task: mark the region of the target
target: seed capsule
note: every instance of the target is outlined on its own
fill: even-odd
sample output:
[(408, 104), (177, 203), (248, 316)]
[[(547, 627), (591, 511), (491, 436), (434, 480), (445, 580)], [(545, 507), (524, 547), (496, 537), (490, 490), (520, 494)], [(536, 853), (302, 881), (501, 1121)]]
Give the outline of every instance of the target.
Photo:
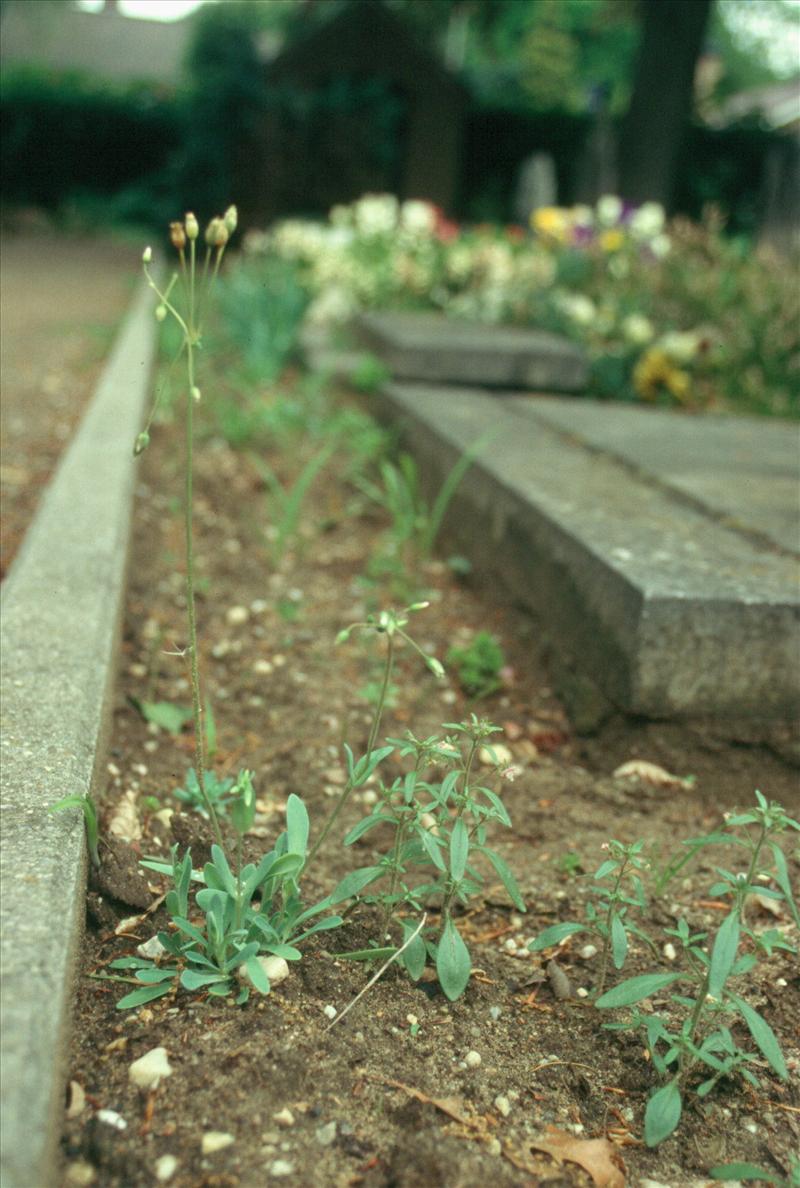
[(193, 240), (197, 239), (199, 232), (199, 226), (195, 215), (191, 212), (187, 212), (185, 216), (185, 232), (188, 239)]
[(183, 225), (178, 221), (174, 221), (170, 223), (170, 239), (173, 246), (180, 251), (184, 249), (186, 244), (186, 233)]

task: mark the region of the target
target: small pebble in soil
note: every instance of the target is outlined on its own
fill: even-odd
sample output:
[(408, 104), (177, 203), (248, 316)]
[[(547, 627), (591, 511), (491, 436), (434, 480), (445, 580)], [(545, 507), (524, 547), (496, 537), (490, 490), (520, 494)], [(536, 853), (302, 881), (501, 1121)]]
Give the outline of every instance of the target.
[(578, 987), (576, 990), (576, 996), (580, 998), (586, 998), (589, 996), (589, 992), (587, 988), (583, 987)]
[(285, 1107), (272, 1115), (274, 1121), (280, 1126), (286, 1128), (293, 1126), (295, 1121), (294, 1115), (288, 1107)]
[(241, 625), (247, 622), (250, 617), (250, 612), (247, 607), (238, 605), (229, 608), (226, 612), (226, 620), (231, 626)]
[(227, 1132), (209, 1131), (202, 1135), (201, 1146), (202, 1154), (205, 1155), (211, 1154), (226, 1148), (235, 1142), (235, 1136)]
[(671, 942), (667, 942), (663, 947), (663, 954), (666, 960), (671, 961), (676, 960), (677, 955), (677, 951), (675, 947)]
[(155, 1175), (157, 1180), (161, 1183), (166, 1183), (171, 1179), (178, 1167), (179, 1161), (173, 1154), (166, 1154), (159, 1157), (155, 1164)]
[(507, 1096), (500, 1094), (495, 1097), (493, 1102), (494, 1106), (503, 1117), (508, 1117), (511, 1111), (511, 1105)]
[(336, 1120), (319, 1127), (315, 1131), (315, 1137), (318, 1144), (324, 1147), (330, 1146), (334, 1141), (336, 1137), (337, 1125)]
[(481, 1054), (474, 1050), (470, 1050), (465, 1057), (465, 1063), (468, 1068), (474, 1069), (480, 1066), (482, 1059)]
[(121, 1131), (127, 1129), (127, 1121), (118, 1113), (111, 1109), (105, 1108), (99, 1110), (96, 1115), (98, 1121), (110, 1126), (114, 1129)]
[(170, 1065), (167, 1052), (164, 1047), (155, 1047), (130, 1064), (128, 1072), (129, 1080), (138, 1087), (145, 1090), (156, 1089), (161, 1080), (171, 1075), (173, 1070)]
[(502, 1145), (497, 1138), (492, 1138), (487, 1142), (486, 1147), (488, 1154), (495, 1156), (499, 1156), (502, 1152)]
[(163, 955), (166, 951), (158, 936), (154, 936), (136, 947), (137, 954), (145, 958), (154, 960)]
[(144, 678), (147, 674), (147, 669), (146, 665), (137, 662), (130, 665), (128, 670), (130, 675), (136, 678)]
[(253, 665), (253, 672), (259, 675), (270, 675), (274, 670), (274, 666), (270, 661), (262, 658), (255, 661)]
[(324, 1015), (330, 1020), (336, 1019), (337, 1013), (337, 1009), (332, 1005), (329, 1004), (324, 1006), (323, 1011)]
[(478, 752), (478, 758), (480, 763), (486, 766), (507, 766), (513, 761), (513, 754), (509, 748), (503, 744), (496, 743), (489, 747), (481, 747)]
[(412, 1013), (406, 1014), (406, 1021), (409, 1025), (413, 1026), (417, 1025), (419, 1021), (417, 1016)]
[(115, 777), (120, 776), (121, 772), (120, 768), (113, 762), (109, 762), (107, 765), (107, 770), (109, 774)]
[(489, 1008), (489, 1014), (492, 1020), (496, 1022), (501, 1016), (502, 1012), (502, 1008), (498, 1006), (494, 1005)]
[(96, 1170), (90, 1163), (83, 1161), (78, 1161), (68, 1165), (66, 1172), (66, 1180), (69, 1185), (82, 1186), (87, 1186), (92, 1184), (96, 1178)]
[(596, 946), (592, 944), (588, 944), (579, 949), (579, 955), (582, 959), (587, 960), (591, 959), (597, 954), (598, 950)]
[(273, 1177), (279, 1178), (288, 1176), (294, 1174), (294, 1164), (287, 1160), (281, 1159), (276, 1159), (269, 1166), (269, 1174)]
[(508, 938), (504, 943), (503, 947), (505, 951), (511, 954), (515, 954), (517, 950), (517, 945), (516, 941), (512, 938)]
[(269, 604), (265, 599), (254, 599), (250, 605), (250, 610), (252, 614), (261, 614), (268, 608)]
[(154, 739), (147, 739), (143, 744), (143, 748), (147, 753), (151, 754), (155, 752), (158, 748), (158, 741)]

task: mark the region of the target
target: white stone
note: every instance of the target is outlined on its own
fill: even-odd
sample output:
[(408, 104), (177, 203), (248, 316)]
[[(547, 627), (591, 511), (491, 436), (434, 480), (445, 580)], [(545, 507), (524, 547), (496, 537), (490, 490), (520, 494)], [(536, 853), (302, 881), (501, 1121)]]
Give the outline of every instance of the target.
[(155, 935), (148, 940), (137, 946), (136, 950), (137, 954), (145, 958), (155, 960), (164, 954), (166, 951), (158, 936)]
[(323, 1007), (323, 1011), (324, 1015), (331, 1021), (336, 1018), (337, 1014), (336, 1008), (329, 1004)]
[(675, 946), (671, 942), (667, 942), (663, 947), (663, 954), (665, 958), (670, 961), (676, 961), (677, 953)]
[(274, 1121), (278, 1123), (279, 1126), (286, 1128), (293, 1126), (295, 1121), (294, 1115), (289, 1107), (285, 1107), (272, 1115)]
[(226, 621), (231, 625), (241, 625), (247, 622), (250, 617), (250, 612), (247, 607), (241, 606), (231, 606), (226, 613)]
[(66, 1169), (66, 1179), (69, 1184), (81, 1187), (90, 1185), (95, 1181), (96, 1175), (96, 1170), (90, 1163), (83, 1161), (78, 1161), (69, 1165)]
[(482, 1057), (477, 1051), (471, 1050), (466, 1054), (465, 1059), (466, 1066), (473, 1069), (479, 1067), (482, 1062)]
[(269, 1171), (270, 1175), (277, 1178), (292, 1175), (294, 1171), (294, 1164), (287, 1160), (281, 1159), (277, 1159), (270, 1164)]
[(127, 1129), (127, 1121), (117, 1112), (111, 1109), (105, 1108), (98, 1111), (96, 1115), (98, 1121), (110, 1126), (115, 1129), (121, 1131)]
[(507, 1096), (501, 1094), (495, 1097), (493, 1103), (498, 1112), (504, 1117), (508, 1117), (511, 1111), (511, 1105)]
[(128, 1072), (129, 1080), (140, 1088), (145, 1090), (156, 1089), (162, 1079), (171, 1075), (173, 1071), (169, 1063), (167, 1052), (164, 1047), (155, 1047), (130, 1064)]
[(336, 1121), (332, 1121), (317, 1128), (315, 1132), (315, 1137), (318, 1144), (324, 1147), (330, 1146), (334, 1141), (336, 1137), (337, 1127)]
[[(284, 958), (274, 955), (259, 955), (256, 959), (261, 966), (269, 981), (271, 988), (288, 978), (290, 971), (288, 963)], [(238, 974), (241, 980), (255, 989), (245, 964), (239, 967)]]
[(488, 766), (507, 766), (513, 761), (513, 754), (509, 748), (503, 744), (499, 743), (494, 743), (489, 746), (481, 747), (478, 752), (478, 758), (481, 764)]
[(235, 1142), (235, 1136), (226, 1132), (210, 1131), (203, 1134), (201, 1142), (201, 1148), (203, 1155), (211, 1154), (226, 1148)]
[(166, 1183), (173, 1176), (179, 1165), (179, 1161), (173, 1154), (166, 1154), (158, 1158), (155, 1164), (155, 1175), (157, 1180), (162, 1183)]
[(582, 959), (586, 960), (590, 959), (596, 955), (598, 951), (597, 947), (592, 944), (586, 944), (579, 951), (579, 955)]

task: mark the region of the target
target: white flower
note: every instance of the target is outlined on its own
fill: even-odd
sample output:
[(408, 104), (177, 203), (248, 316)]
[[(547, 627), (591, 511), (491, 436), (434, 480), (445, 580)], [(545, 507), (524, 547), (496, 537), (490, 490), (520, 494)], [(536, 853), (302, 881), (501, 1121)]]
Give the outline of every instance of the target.
[(402, 229), (414, 235), (429, 235), (434, 231), (436, 223), (436, 212), (433, 206), (427, 201), (411, 199), (404, 202), (400, 208), (399, 216)]
[(582, 294), (563, 294), (559, 301), (560, 308), (575, 324), (586, 326), (593, 322), (597, 312), (593, 301), (588, 297)]
[(671, 250), (671, 242), (668, 234), (661, 233), (654, 236), (650, 241), (648, 245), (650, 251), (659, 259), (664, 258)]
[(663, 207), (657, 202), (646, 202), (634, 212), (630, 222), (630, 230), (632, 235), (638, 239), (649, 240), (662, 233), (665, 221), (665, 213)]
[(622, 214), (623, 208), (622, 202), (616, 195), (604, 195), (598, 201), (596, 207), (597, 218), (600, 223), (605, 226), (616, 226)]
[(587, 228), (593, 226), (595, 214), (590, 205), (580, 204), (573, 207), (571, 213), (572, 221), (574, 226)]
[(651, 341), (654, 335), (654, 329), (652, 324), (646, 316), (634, 313), (625, 317), (621, 324), (621, 329), (624, 336), (631, 343), (640, 345)]
[(694, 358), (698, 350), (701, 336), (695, 331), (680, 332), (676, 331), (665, 334), (660, 340), (658, 344), (671, 361), (680, 364), (688, 363)]
[(345, 322), (352, 317), (356, 309), (356, 303), (352, 296), (344, 288), (337, 286), (330, 286), (322, 291), (314, 300), (309, 307), (306, 316), (308, 323), (315, 326), (327, 326), (333, 324)]
[(389, 194), (368, 194), (359, 199), (354, 208), (354, 216), (356, 228), (361, 235), (369, 236), (389, 233), (396, 229), (398, 215), (398, 202), (396, 196)]

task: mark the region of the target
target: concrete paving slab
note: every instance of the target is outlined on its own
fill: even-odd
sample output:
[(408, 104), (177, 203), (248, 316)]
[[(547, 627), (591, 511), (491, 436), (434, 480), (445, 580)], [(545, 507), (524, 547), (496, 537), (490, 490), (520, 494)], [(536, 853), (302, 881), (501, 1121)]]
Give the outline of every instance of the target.
[[(614, 409), (618, 429), (599, 427), (590, 447), (587, 420), (579, 421), (582, 433), (568, 432), (567, 404), (579, 416), (583, 402), (549, 403), (551, 423), (519, 395), (500, 397), (474, 389), (391, 383), (378, 397), (387, 413), (405, 428), (406, 440), (429, 480), (438, 483), (459, 455), (488, 430), (496, 434), (463, 484), (448, 524), (454, 540), (540, 617), (559, 646), (566, 648), (615, 705), (630, 713), (669, 718), (714, 718), (738, 733), (738, 724), (792, 719), (800, 709), (800, 604), (798, 559), (782, 548), (783, 530), (753, 516), (741, 531), (710, 510), (696, 485), (687, 499), (670, 474), (681, 449), (651, 442), (653, 473), (644, 466), (644, 452), (630, 444), (618, 453), (610, 448), (623, 439), (628, 409)], [(764, 446), (755, 447), (757, 427), (748, 422), (745, 434), (753, 469), (771, 474), (770, 442), (776, 450), (775, 473), (784, 479), (789, 456), (783, 437), (767, 422)], [(676, 414), (659, 428), (661, 435), (700, 435), (702, 423)], [(692, 441), (695, 460), (705, 457), (700, 441)], [(782, 508), (787, 526), (792, 522), (792, 501)], [(728, 486), (735, 486), (737, 470), (731, 465)], [(688, 467), (683, 475), (688, 489), (693, 481)], [(747, 499), (735, 504), (738, 512), (746, 511)], [(710, 439), (719, 430), (709, 421)], [(788, 485), (775, 484), (788, 497)], [(733, 422), (726, 432), (737, 437)]]
[(131, 307), (84, 420), (61, 461), (2, 588), (0, 704), (2, 712), (0, 883), (0, 1003), (3, 1073), (0, 1088), (0, 1177), (4, 1188), (47, 1188), (58, 1183), (57, 1150), (63, 1113), (65, 1064), (75, 960), (84, 917), (85, 859), (82, 817), (77, 810), (51, 816), (46, 809), (64, 796), (92, 794), (104, 767), (123, 599), (134, 481), (132, 445), (142, 420), (155, 341), (152, 296), (143, 285)]
[(649, 481), (656, 481), (738, 531), (749, 533), (786, 551), (800, 553), (800, 427), (798, 423), (755, 418), (712, 415), (691, 416), (647, 407), (616, 405), (593, 400), (575, 400), (524, 395), (511, 399), (514, 410), (579, 440), (583, 446), (601, 451), (624, 463)]
[(364, 313), (355, 318), (352, 329), (365, 347), (374, 352), (386, 363), (395, 379), (499, 388), (509, 388), (561, 392), (575, 392), (585, 389), (588, 379), (588, 363), (582, 351), (564, 338), (544, 331), (520, 327), (490, 325), (458, 321), (435, 313), (393, 313)]

